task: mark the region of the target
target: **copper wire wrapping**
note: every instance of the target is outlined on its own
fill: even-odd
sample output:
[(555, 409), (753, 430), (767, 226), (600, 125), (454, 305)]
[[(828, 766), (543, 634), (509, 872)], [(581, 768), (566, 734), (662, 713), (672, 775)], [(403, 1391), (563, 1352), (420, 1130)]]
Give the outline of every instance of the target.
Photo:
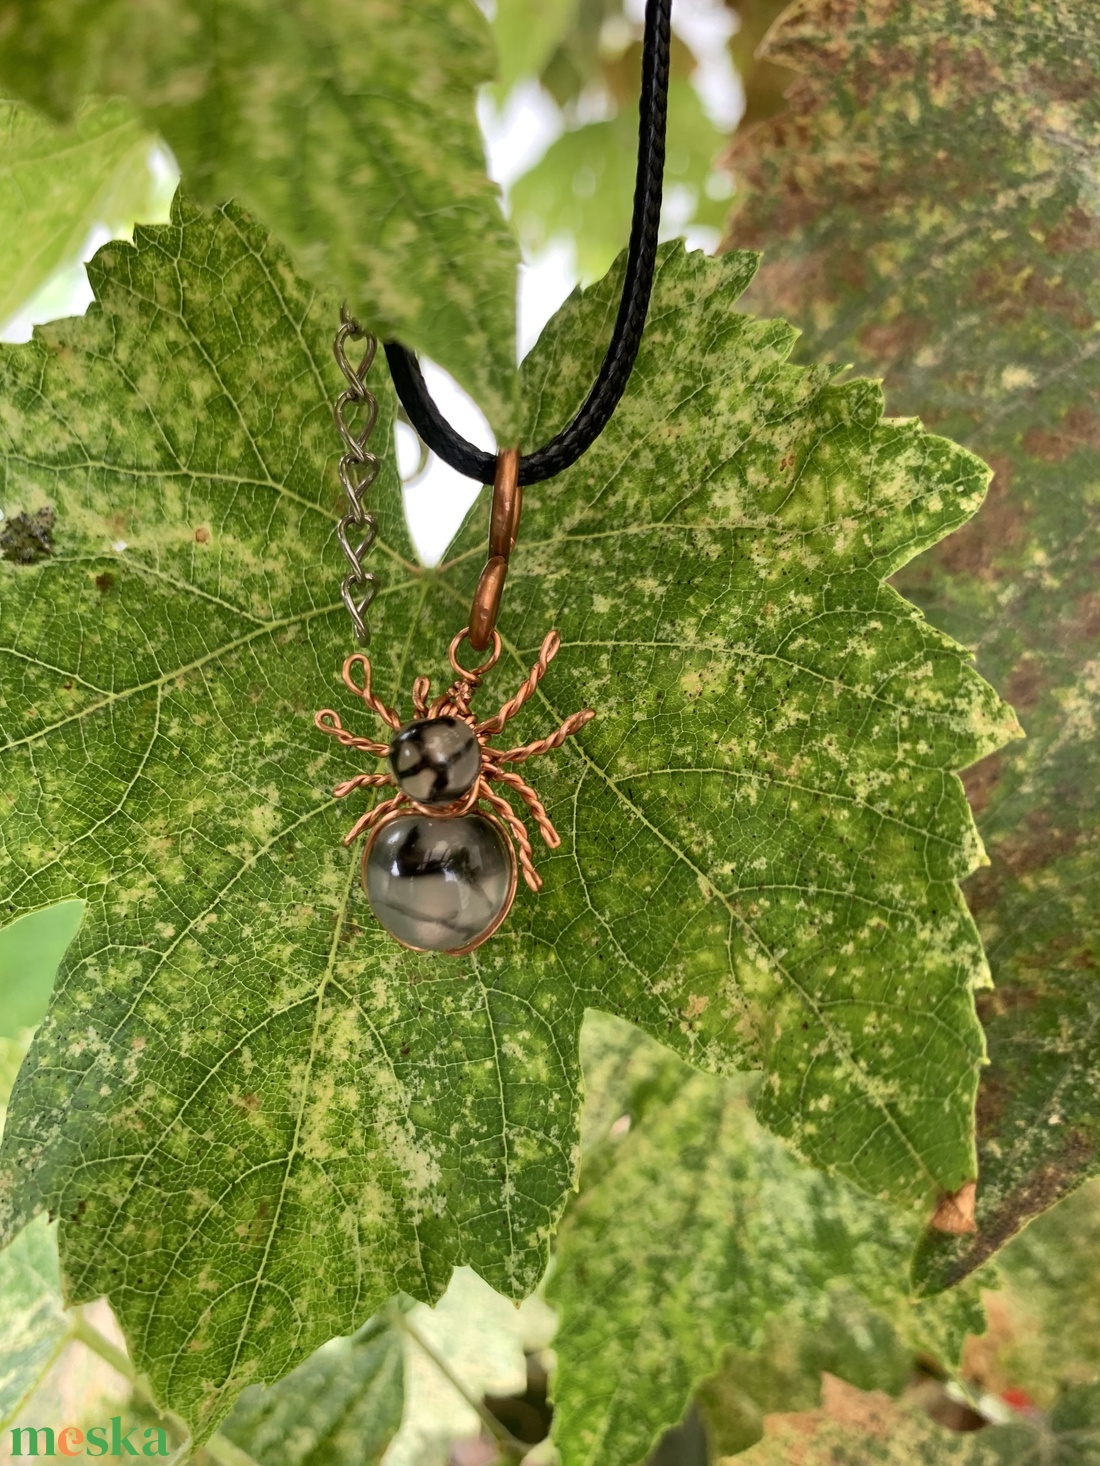
[[(568, 717), (552, 734), (523, 746), (503, 751), (492, 749), (490, 741), (531, 697), (561, 645), (557, 630), (547, 633), (538, 657), (517, 693), (492, 717), (479, 723), (471, 709), (471, 701), (486, 673), (494, 667), (501, 654), (501, 636), (492, 628), (485, 642), (493, 643), (489, 658), (471, 671), (458, 661), (458, 649), (470, 633), (468, 626), (458, 633), (450, 645), (450, 660), (457, 680), (429, 706), (430, 681), (419, 676), (413, 684), (413, 702), (417, 718), (456, 717), (471, 726), (481, 750), (481, 769), (468, 793), (449, 806), (426, 806), (400, 792), (369, 810), (357, 820), (344, 838), (345, 846), (400, 809), (435, 818), (452, 818), (469, 814), (483, 801), (497, 814), (513, 837), (525, 883), (536, 893), (543, 885), (534, 865), (532, 848), (525, 826), (506, 799), (489, 786), (497, 780), (520, 797), (547, 847), (555, 850), (562, 841), (536, 791), (517, 774), (502, 767), (503, 763), (517, 763), (556, 749), (595, 716), (593, 709), (584, 709)], [(401, 716), (372, 691), (370, 660), (360, 652), (347, 657), (343, 669), (344, 684), (392, 729), (403, 727)], [(389, 754), (389, 745), (358, 737), (344, 729), (336, 712), (325, 708), (315, 715), (315, 725), (345, 745), (384, 757)], [(333, 796), (341, 798), (356, 789), (395, 785), (392, 773), (359, 774), (335, 787)], [(352, 673), (361, 663), (364, 681), (358, 683)]]
[(502, 597), (509, 559), (516, 542), (522, 505), (522, 491), (518, 482), (520, 455), (518, 447), (500, 451), (497, 457), (490, 516), (489, 557), (480, 578), (474, 595), (467, 632), (472, 647), (477, 651), (485, 650), (493, 636)]

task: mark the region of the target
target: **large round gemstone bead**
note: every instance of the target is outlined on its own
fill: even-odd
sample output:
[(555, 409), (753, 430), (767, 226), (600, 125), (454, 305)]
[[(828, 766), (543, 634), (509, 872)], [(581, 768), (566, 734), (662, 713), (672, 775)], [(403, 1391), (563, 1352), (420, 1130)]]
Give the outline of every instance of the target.
[(455, 802), (468, 792), (478, 777), (481, 765), (481, 754), (477, 739), (468, 724), (453, 716), (416, 721), (402, 729), (390, 744), (389, 758), (394, 777), (400, 790), (413, 800), (425, 805), (445, 805)]
[(368, 845), (364, 857), (363, 878), (368, 900), (379, 923), (406, 946), (435, 951), (454, 951), (469, 947), (493, 931), (505, 914), (515, 887), (514, 854), (496, 826), (478, 814), (445, 819), (413, 814), (399, 816), (382, 825)]

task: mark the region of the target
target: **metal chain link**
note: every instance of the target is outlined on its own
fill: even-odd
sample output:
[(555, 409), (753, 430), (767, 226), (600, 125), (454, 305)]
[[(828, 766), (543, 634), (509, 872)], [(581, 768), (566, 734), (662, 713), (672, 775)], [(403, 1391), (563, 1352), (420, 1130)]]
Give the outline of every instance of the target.
[[(364, 569), (363, 561), (378, 535), (375, 517), (365, 507), (364, 496), (376, 480), (381, 464), (367, 446), (377, 420), (378, 402), (364, 384), (376, 354), (377, 341), (341, 306), (341, 323), (334, 338), (334, 357), (348, 384), (333, 405), (334, 421), (346, 450), (339, 461), (339, 477), (349, 505), (337, 528), (337, 538), (350, 567), (341, 584), (341, 596), (351, 618), (358, 642), (364, 646), (370, 643), (370, 629), (365, 617), (378, 589), (375, 576)], [(365, 339), (366, 345), (360, 364), (354, 368), (348, 360), (346, 342)], [(365, 407), (365, 420), (357, 431), (348, 423), (349, 410)]]

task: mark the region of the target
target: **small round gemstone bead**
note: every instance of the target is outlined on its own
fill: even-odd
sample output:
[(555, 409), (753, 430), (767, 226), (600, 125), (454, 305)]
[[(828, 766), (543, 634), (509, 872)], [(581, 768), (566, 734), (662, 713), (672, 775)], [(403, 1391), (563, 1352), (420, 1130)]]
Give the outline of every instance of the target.
[(499, 830), (484, 817), (474, 814), (447, 819), (405, 814), (382, 825), (368, 846), (364, 858), (363, 881), (372, 910), (381, 925), (404, 945), (434, 951), (456, 950), (470, 946), (494, 929), (506, 910), (514, 888), (514, 855)]
[(477, 738), (468, 724), (453, 716), (416, 721), (402, 729), (390, 744), (389, 760), (398, 788), (413, 800), (425, 805), (445, 805), (455, 802), (468, 792), (478, 777), (481, 765), (481, 753)]

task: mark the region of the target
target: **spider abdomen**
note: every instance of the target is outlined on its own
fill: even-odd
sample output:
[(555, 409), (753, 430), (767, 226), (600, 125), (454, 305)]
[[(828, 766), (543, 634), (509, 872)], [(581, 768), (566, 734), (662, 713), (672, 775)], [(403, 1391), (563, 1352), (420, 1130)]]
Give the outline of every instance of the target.
[(379, 923), (402, 944), (420, 950), (460, 953), (470, 950), (494, 931), (507, 913), (516, 887), (516, 865), (512, 848), (496, 820), (480, 813), (448, 818), (396, 813), (379, 824), (363, 856), (363, 882), (370, 905)]
[(390, 744), (389, 759), (396, 785), (408, 797), (421, 804), (444, 806), (462, 798), (475, 784), (481, 769), (481, 752), (477, 738), (470, 726), (459, 718), (445, 716), (416, 721), (401, 729)]

